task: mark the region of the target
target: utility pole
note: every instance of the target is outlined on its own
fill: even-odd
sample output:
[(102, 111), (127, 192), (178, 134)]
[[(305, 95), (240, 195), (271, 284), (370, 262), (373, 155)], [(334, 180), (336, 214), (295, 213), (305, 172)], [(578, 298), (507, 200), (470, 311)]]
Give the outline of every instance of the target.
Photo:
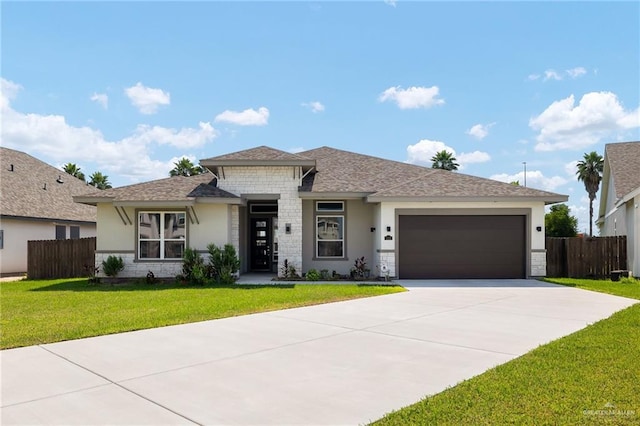
[(528, 186), (527, 185), (527, 175), (526, 166), (526, 162), (527, 161), (523, 162), (524, 170), (524, 187)]

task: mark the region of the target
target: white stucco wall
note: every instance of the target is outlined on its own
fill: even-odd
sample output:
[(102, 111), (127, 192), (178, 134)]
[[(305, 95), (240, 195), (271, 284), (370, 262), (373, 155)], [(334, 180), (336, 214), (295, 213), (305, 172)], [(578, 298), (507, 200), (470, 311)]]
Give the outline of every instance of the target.
[[(381, 202), (379, 209), (379, 214), (374, 215), (378, 221), (375, 227), (383, 232), (376, 233), (376, 260), (378, 264), (386, 263), (389, 268), (391, 276), (397, 276), (397, 241), (398, 235), (396, 210), (409, 209), (417, 209), (431, 212), (441, 210), (459, 209), (474, 210), (474, 214), (497, 214), (495, 209), (524, 209), (528, 211), (529, 219), (528, 239), (529, 243), (528, 252), (528, 269), (527, 274), (533, 276), (546, 276), (546, 260), (544, 222), (544, 202)], [(392, 236), (391, 240), (383, 239), (388, 235)], [(541, 227), (541, 231), (537, 231), (536, 227)], [(392, 229), (388, 232), (386, 231), (388, 227)]]
[(0, 251), (0, 274), (15, 274), (27, 272), (28, 241), (39, 240), (52, 240), (56, 238), (56, 225), (63, 225), (67, 227), (66, 235), (68, 239), (70, 235), (69, 226), (80, 226), (80, 238), (96, 237), (96, 224), (80, 224), (65, 222), (7, 219), (3, 218), (0, 222), (0, 227), (3, 231), (4, 246)]

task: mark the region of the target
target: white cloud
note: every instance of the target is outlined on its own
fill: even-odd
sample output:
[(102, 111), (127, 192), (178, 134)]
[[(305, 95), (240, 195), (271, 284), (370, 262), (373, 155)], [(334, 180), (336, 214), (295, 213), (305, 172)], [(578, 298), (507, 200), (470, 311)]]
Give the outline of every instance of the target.
[(294, 147), (289, 149), (288, 148), (288, 152), (296, 154), (297, 153), (299, 153), (305, 151), (305, 148), (301, 147)]
[(489, 133), (489, 129), (496, 124), (494, 123), (490, 123), (485, 125), (481, 124), (476, 124), (466, 131), (467, 134), (472, 136), (480, 140), (484, 139)]
[(467, 164), (478, 163), (486, 162), (492, 160), (489, 154), (485, 152), (477, 151), (468, 153), (462, 153), (457, 156), (459, 163), (463, 166)]
[(108, 95), (106, 94), (102, 94), (94, 93), (90, 98), (90, 100), (96, 102), (101, 105), (104, 109), (108, 109)]
[(578, 160), (574, 160), (564, 165), (565, 172), (570, 176), (576, 176)]
[(531, 74), (526, 78), (530, 81), (533, 81), (538, 80), (541, 76), (538, 74)]
[(424, 164), (431, 165), (431, 158), (438, 152), (445, 150), (452, 153), (455, 157), (455, 150), (440, 141), (435, 141), (424, 139), (413, 145), (409, 145), (407, 148), (407, 153), (408, 157), (407, 162), (413, 164)]
[(397, 3), (397, 1), (395, 0), (384, 0), (384, 3), (393, 7), (396, 7)]
[(3, 145), (31, 153), (43, 155), (56, 162), (95, 163), (98, 169), (109, 176), (114, 174), (132, 181), (138, 181), (166, 177), (173, 166), (173, 161), (162, 161), (151, 159), (150, 154), (154, 144), (160, 145), (165, 144), (180, 148), (199, 147), (214, 139), (218, 134), (209, 123), (201, 123), (197, 129), (188, 128), (177, 130), (155, 126), (140, 125), (132, 135), (116, 141), (107, 141), (101, 132), (86, 126), (82, 127), (73, 126), (67, 123), (65, 117), (58, 115), (42, 115), (15, 111), (8, 103), (3, 110)]
[(243, 126), (262, 126), (268, 124), (269, 114), (269, 110), (265, 107), (260, 107), (257, 111), (253, 109), (247, 109), (241, 112), (227, 110), (219, 114), (215, 118), (215, 122), (225, 122)]
[(5, 78), (0, 78), (0, 108), (3, 110), (9, 107), (11, 100), (15, 99), (18, 93), (22, 88), (22, 86), (9, 80), (3, 79)]
[(576, 67), (572, 69), (570, 69), (565, 71), (566, 73), (569, 77), (574, 79), (586, 74), (587, 72), (585, 68), (581, 67)]
[(436, 85), (429, 88), (425, 87), (411, 87), (405, 90), (401, 89), (400, 85), (395, 87), (391, 87), (386, 90), (380, 95), (379, 100), (380, 102), (391, 101), (395, 101), (400, 109), (430, 108), (431, 106), (444, 104), (444, 100), (437, 98), (439, 93), (439, 89)]
[(325, 106), (321, 103), (317, 101), (312, 101), (314, 102), (302, 103), (301, 105), (308, 108), (314, 113), (316, 113), (321, 112), (325, 110)]
[(545, 81), (553, 79), (554, 80), (558, 80), (556, 81), (562, 80), (562, 76), (555, 71), (556, 70), (549, 69), (544, 72), (545, 75), (544, 80)]
[(147, 115), (156, 113), (160, 105), (170, 105), (170, 94), (160, 89), (144, 87), (140, 81), (136, 85), (125, 89), (125, 93), (135, 107), (143, 114), (147, 114)]
[(408, 163), (415, 164), (429, 165), (433, 164), (431, 158), (438, 152), (445, 150), (451, 153), (460, 165), (459, 169), (463, 169), (467, 164), (487, 162), (491, 159), (490, 155), (486, 152), (476, 151), (468, 153), (461, 153), (457, 156), (455, 149), (440, 141), (435, 141), (424, 139), (413, 145), (409, 145), (407, 148)]
[[(526, 173), (526, 181), (527, 187), (535, 188), (549, 191), (553, 191), (560, 186), (565, 184), (569, 181), (561, 176), (545, 177), (541, 171), (535, 170), (528, 170)], [(497, 174), (490, 176), (490, 179), (497, 180), (503, 182), (509, 183), (514, 181), (518, 181), (524, 187), (525, 179), (524, 170), (512, 175), (505, 173)]]
[(626, 111), (614, 93), (608, 92), (592, 92), (584, 95), (577, 106), (573, 95), (553, 103), (538, 116), (529, 120), (529, 127), (540, 132), (537, 137), (536, 151), (551, 151), (563, 149), (581, 149), (597, 143), (604, 137), (630, 129), (640, 127), (640, 107), (634, 111)]

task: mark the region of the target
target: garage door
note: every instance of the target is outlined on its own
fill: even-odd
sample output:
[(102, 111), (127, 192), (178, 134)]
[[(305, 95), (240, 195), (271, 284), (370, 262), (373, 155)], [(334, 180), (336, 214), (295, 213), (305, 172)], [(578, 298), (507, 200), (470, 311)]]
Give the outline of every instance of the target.
[(521, 215), (499, 216), (469, 216), (463, 215), (431, 216), (400, 215), (399, 220), (399, 277), (404, 279), (431, 278), (435, 279), (448, 278), (526, 278), (525, 250), (526, 246), (526, 217)]

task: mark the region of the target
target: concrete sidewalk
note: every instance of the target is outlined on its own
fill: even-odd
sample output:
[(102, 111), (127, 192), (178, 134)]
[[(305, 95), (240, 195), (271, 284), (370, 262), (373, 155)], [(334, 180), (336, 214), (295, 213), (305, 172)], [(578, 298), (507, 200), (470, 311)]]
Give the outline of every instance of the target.
[(1, 424), (122, 424), (313, 425), (360, 424), (375, 420), (391, 410), (398, 409), (512, 359), (544, 343), (567, 335), (633, 304), (634, 300), (534, 281), (512, 280), (504, 281), (402, 281), (410, 292), (336, 303), (8, 350), (0, 352), (2, 388)]

